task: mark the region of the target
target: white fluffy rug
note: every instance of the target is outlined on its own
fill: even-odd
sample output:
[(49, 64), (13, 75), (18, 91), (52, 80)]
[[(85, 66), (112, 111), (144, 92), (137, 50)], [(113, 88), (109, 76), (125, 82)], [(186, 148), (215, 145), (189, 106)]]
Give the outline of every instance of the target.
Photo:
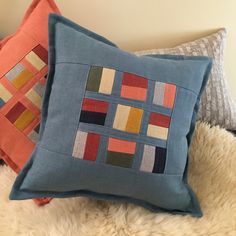
[(190, 160), (189, 181), (193, 188), (197, 193), (204, 213), (203, 217), (199, 219), (188, 216), (175, 216), (167, 214), (154, 214), (140, 207), (128, 204), (113, 203), (91, 200), (84, 198), (62, 199), (54, 199), (50, 204), (43, 207), (38, 207), (31, 200), (27, 201), (9, 201), (8, 197), (15, 175), (8, 167), (0, 167), (0, 236), (7, 236), (16, 235), (55, 236), (128, 236), (177, 236), (182, 235), (189, 236), (236, 236), (236, 138), (226, 131), (217, 127), (210, 128), (207, 124), (198, 124), (191, 147), (190, 154)]

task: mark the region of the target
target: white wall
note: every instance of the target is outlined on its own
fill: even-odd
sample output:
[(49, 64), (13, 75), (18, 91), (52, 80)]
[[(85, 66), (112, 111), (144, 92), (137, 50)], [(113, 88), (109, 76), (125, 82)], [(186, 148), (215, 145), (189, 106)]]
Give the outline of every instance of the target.
[[(225, 59), (225, 66), (231, 91), (236, 101), (236, 4), (236, 0), (56, 0), (58, 4), (65, 16), (92, 30), (109, 38), (122, 48), (130, 51), (160, 47), (170, 47), (182, 42), (188, 41), (215, 31), (217, 28), (226, 27), (228, 31), (228, 36)], [(4, 36), (14, 31), (19, 23), (27, 6), (32, 1), (28, 0), (0, 0), (0, 36)]]

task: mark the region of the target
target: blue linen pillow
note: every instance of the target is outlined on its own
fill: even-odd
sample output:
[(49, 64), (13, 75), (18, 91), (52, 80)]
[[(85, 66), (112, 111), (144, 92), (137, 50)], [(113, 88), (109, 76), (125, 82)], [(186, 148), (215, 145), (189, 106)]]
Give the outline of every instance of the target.
[(14, 184), (9, 198), (19, 200), (40, 197), (63, 197), (86, 196), (102, 199), (124, 201), (140, 205), (154, 211), (159, 212), (163, 211), (180, 214), (189, 214), (199, 217), (202, 213), (196, 197), (187, 182), (187, 176), (188, 148), (195, 125), (195, 120), (201, 94), (207, 81), (212, 64), (211, 58), (202, 57), (171, 56), (167, 55), (137, 57), (133, 54), (123, 51), (106, 39), (58, 15), (51, 14), (49, 18), (49, 70), (42, 112), (42, 121), (40, 129), (40, 139), (30, 159), (18, 176)]

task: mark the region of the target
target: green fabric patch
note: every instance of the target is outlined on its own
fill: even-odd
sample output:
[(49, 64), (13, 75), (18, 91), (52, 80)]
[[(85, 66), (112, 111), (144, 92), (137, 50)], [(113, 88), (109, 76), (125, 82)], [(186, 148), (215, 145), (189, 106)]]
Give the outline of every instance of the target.
[(103, 68), (101, 67), (95, 66), (91, 66), (89, 73), (88, 78), (86, 89), (86, 90), (91, 91), (98, 92), (99, 90), (101, 80), (102, 72)]
[(131, 154), (121, 153), (108, 151), (107, 153), (106, 162), (108, 164), (109, 164), (113, 165), (127, 168), (131, 168), (132, 167), (133, 159), (133, 154)]

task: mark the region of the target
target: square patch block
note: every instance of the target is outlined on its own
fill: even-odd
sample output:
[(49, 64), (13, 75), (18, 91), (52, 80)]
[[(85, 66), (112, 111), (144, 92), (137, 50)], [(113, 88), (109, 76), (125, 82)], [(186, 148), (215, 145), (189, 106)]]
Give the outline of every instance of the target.
[(6, 118), (13, 124), (14, 124), (15, 127), (21, 131), (22, 131), (26, 128), (27, 128), (30, 123), (36, 118), (35, 114), (33, 113), (28, 109), (20, 102), (17, 102), (11, 110), (6, 114)]
[(149, 118), (149, 122), (148, 126), (147, 133), (148, 136), (164, 140), (167, 140), (168, 136), (168, 132), (170, 124), (171, 119), (169, 116), (165, 115), (159, 113), (151, 112)]
[(121, 88), (121, 97), (137, 100), (144, 101), (146, 101), (147, 94), (148, 88), (148, 80), (145, 78), (130, 73), (124, 72), (123, 75), (122, 83)]
[(76, 137), (74, 144), (72, 156), (76, 158), (82, 159), (84, 160), (95, 161), (97, 157), (98, 150), (100, 142), (100, 135), (93, 133), (89, 133), (81, 131), (78, 131)]
[(20, 89), (33, 77), (33, 73), (26, 68), (23, 64), (19, 63), (13, 67), (5, 76), (14, 86), (15, 88)]
[(175, 99), (176, 93), (176, 85), (165, 83), (160, 82), (156, 82), (155, 85), (154, 95), (153, 100), (153, 104), (159, 105), (164, 107), (172, 109), (174, 106)]
[(104, 101), (97, 100), (88, 98), (84, 98), (83, 100), (81, 112), (80, 117), (80, 122), (85, 123), (89, 123), (98, 125), (102, 125), (104, 126), (107, 113), (109, 107), (109, 103)]
[(166, 160), (166, 150), (165, 148), (147, 145), (144, 145), (144, 149), (143, 153), (142, 160), (140, 168), (141, 171), (155, 173), (164, 173)]
[(134, 156), (136, 147), (136, 143), (131, 141), (124, 140), (113, 138), (109, 138), (108, 140), (108, 144), (106, 156), (106, 163), (112, 165), (128, 168), (131, 168), (132, 166)]
[(32, 51), (27, 54), (25, 58), (35, 69), (39, 71), (43, 69), (48, 63), (48, 53), (46, 49), (40, 45), (37, 45)]
[(86, 89), (87, 91), (91, 91), (104, 94), (108, 94), (108, 95), (112, 93), (112, 90), (115, 77), (115, 70), (113, 69), (103, 67), (95, 66), (91, 66), (89, 72)]
[(139, 133), (140, 131), (141, 123), (142, 121), (143, 111), (142, 109), (124, 105), (118, 104), (117, 107), (115, 116), (113, 124), (113, 128), (119, 130), (128, 132), (133, 133)]
[(29, 90), (26, 94), (26, 97), (39, 109), (41, 109), (42, 98), (45, 90), (45, 85), (40, 82), (37, 82), (33, 87), (33, 88)]

